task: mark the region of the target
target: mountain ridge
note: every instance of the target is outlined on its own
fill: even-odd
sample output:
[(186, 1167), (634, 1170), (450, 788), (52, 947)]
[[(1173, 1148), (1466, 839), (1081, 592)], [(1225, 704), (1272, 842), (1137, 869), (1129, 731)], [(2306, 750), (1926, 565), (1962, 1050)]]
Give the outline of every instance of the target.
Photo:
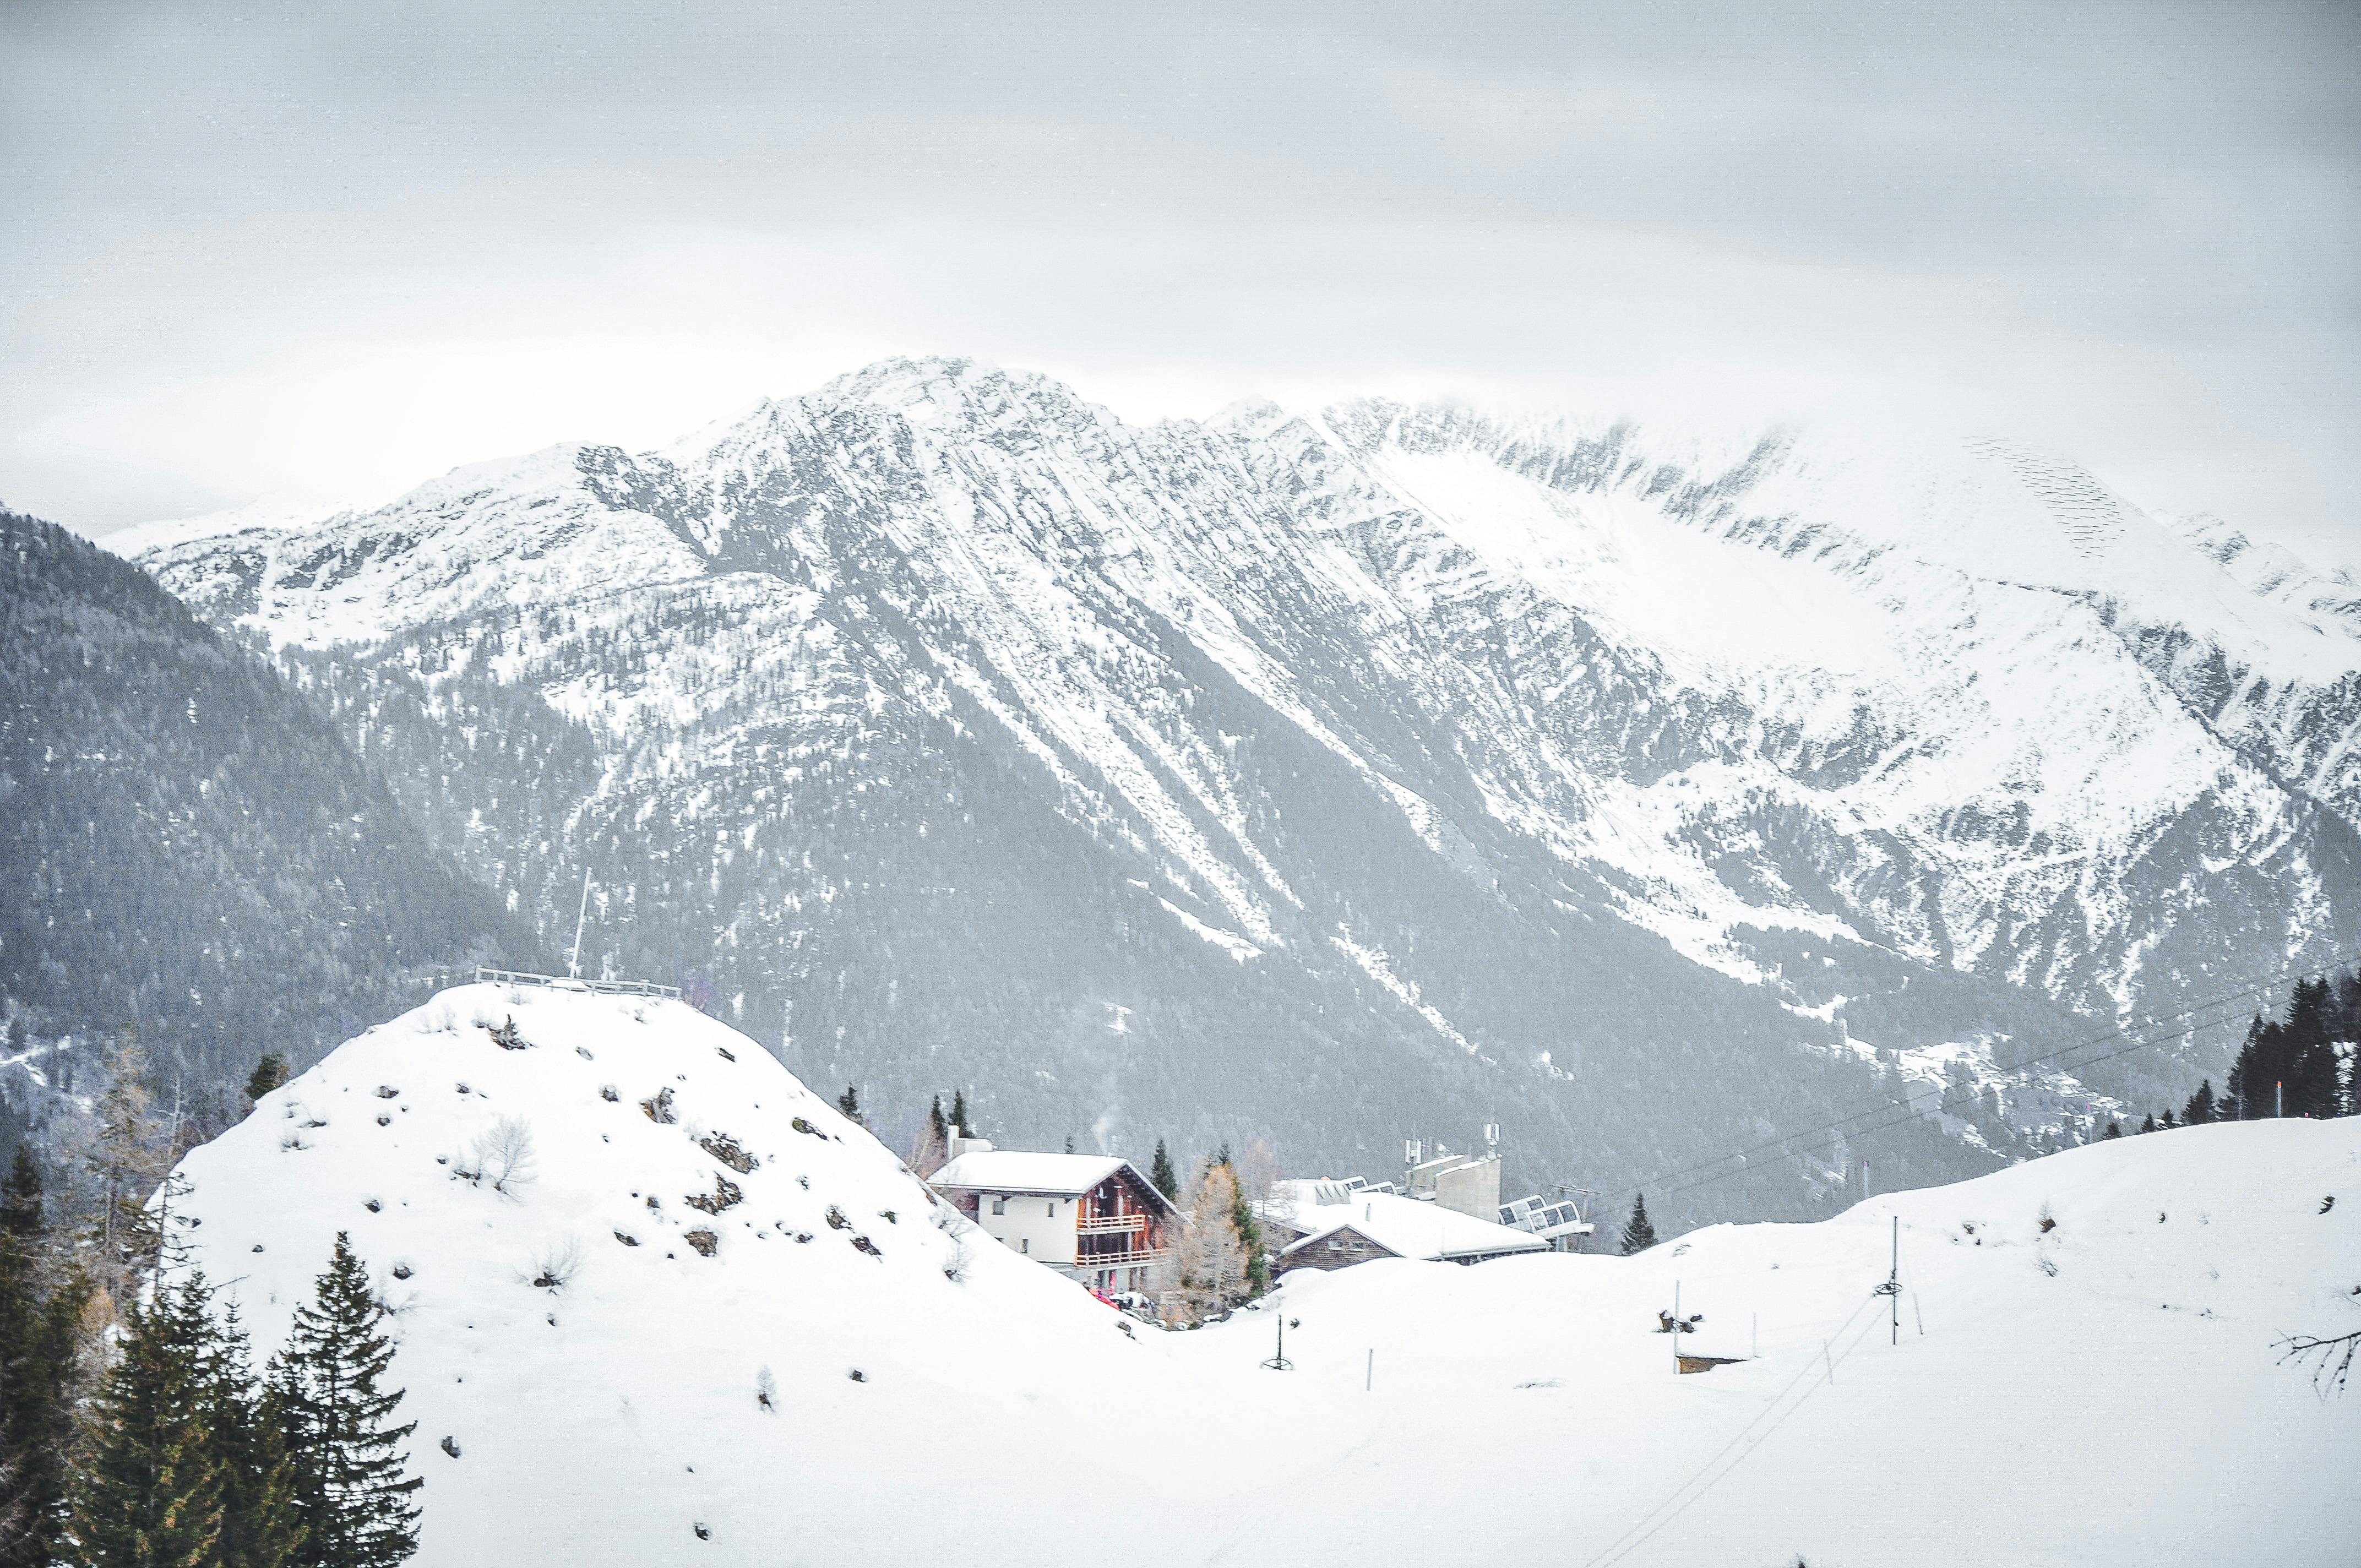
[[(1281, 1130), (1321, 1158), (1371, 1157), (1429, 1102), (1455, 1128), (1511, 1099), (1531, 1110), (1533, 1174), (1651, 1164), (1708, 1133), (1676, 1125), (1642, 1086), (1669, 1073), (1724, 1128), (1854, 1081), (1971, 1071), (2021, 1097), (2009, 1131), (1944, 1127), (1907, 1160), (2074, 1133), (2095, 1086), (2010, 1080), (2009, 1043), (2175, 1007), (2224, 980), (2328, 956), (2361, 903), (2351, 831), (2361, 786), (2361, 644), (2309, 594), (2262, 590), (2074, 466), (2021, 446), (1828, 450), (1798, 434), (1653, 447), (1647, 432), (1362, 400), (1304, 416), (1259, 403), (1206, 421), (1130, 426), (1047, 377), (938, 359), (884, 362), (644, 455), (581, 444), (457, 471), (382, 509), (156, 543), (140, 560), (214, 621), (438, 685), (467, 672), (532, 693), (598, 738), (598, 782), (528, 814), (565, 839), (539, 852), (494, 813), (478, 828), (538, 867), (519, 892), (547, 932), (586, 859), (606, 860), (632, 918), (607, 932), (606, 962), (711, 970), (738, 1023), (780, 1043), (798, 1071), (912, 1095), (975, 1062), (983, 1100), (1032, 1137), (1085, 1126), (1139, 1141), (1170, 1125), (1197, 1140)], [(983, 877), (1057, 929), (1064, 899), (1092, 926), (1170, 931), (1143, 969), (1115, 949), (976, 1013), (946, 977), (922, 1019), (890, 1022), (904, 988), (929, 992), (892, 952), (979, 962), (943, 895), (980, 810), (1002, 817)], [(1213, 1089), (1252, 1047), (1204, 1040), (1185, 1022), (1244, 985), (1272, 1055), (1318, 1065), (1271, 1116)], [(893, 847), (823, 868), (796, 839), (815, 816), (872, 843), (871, 801), (923, 780), (939, 794)], [(2165, 1055), (2096, 1085), (2120, 1096), (2179, 1096), (2199, 1068)], [(1847, 1177), (1806, 1166), (1749, 1200), (1802, 1202)], [(1357, 1126), (1323, 1131), (1305, 1097), (1342, 1097)], [(864, 987), (886, 998), (881, 1017), (847, 1014), (837, 998)], [(1151, 1018), (1166, 1055), (1151, 1066), (1125, 1039)], [(1229, 976), (1178, 959), (1180, 938), (1218, 955)], [(1479, 1074), (1446, 1091), (1439, 1049)], [(1027, 869), (1053, 839), (1061, 879)]]

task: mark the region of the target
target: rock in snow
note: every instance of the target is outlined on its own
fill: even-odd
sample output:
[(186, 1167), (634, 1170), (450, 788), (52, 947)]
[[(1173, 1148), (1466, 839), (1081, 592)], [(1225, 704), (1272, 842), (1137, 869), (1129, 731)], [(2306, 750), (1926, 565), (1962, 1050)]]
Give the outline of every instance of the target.
[[(2345, 1563), (2361, 1532), (2361, 1396), (2323, 1401), (2271, 1348), (2283, 1332), (2342, 1332), (2361, 1317), (2361, 1121), (2211, 1126), (2092, 1146), (1953, 1187), (1883, 1197), (1821, 1224), (1715, 1226), (1631, 1258), (1543, 1255), (1473, 1267), (1389, 1261), (1290, 1281), (1272, 1304), (1290, 1317), (1291, 1374), (1263, 1372), (1276, 1314), (1257, 1309), (1197, 1332), (1132, 1337), (1080, 1288), (951, 1223), (891, 1153), (743, 1037), (679, 1003), (464, 986), (342, 1047), (183, 1163), (189, 1255), (236, 1299), (261, 1349), (277, 1344), (339, 1230), (348, 1231), (395, 1311), (413, 1465), (427, 1478), (422, 1564), (969, 1563), (1583, 1563), (1695, 1475), (1712, 1481), (1630, 1559), (1637, 1563), (2182, 1563), (2236, 1562), (2266, 1540), (2275, 1564)], [(1675, 1288), (1705, 1325), (1682, 1349), (1748, 1360), (1680, 1376), (1654, 1322)], [(1891, 1215), (1902, 1217), (1901, 1344), (1890, 1347), (1883, 1300)], [(642, 1113), (669, 1088), (673, 1122)]]

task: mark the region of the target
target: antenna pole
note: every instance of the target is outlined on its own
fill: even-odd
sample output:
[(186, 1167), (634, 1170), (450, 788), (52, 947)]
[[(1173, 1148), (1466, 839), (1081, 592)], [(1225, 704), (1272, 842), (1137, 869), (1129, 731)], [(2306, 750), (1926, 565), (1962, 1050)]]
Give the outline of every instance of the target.
[(580, 972), (580, 952), (587, 915), (587, 902), (591, 880), (589, 872), (587, 867), (577, 917), (577, 927), (569, 964), (569, 978), (578, 979)]
[(1675, 1304), (1672, 1330), (1672, 1342), (1675, 1373), (1679, 1371), (1679, 1354), (1678, 1348), (1682, 1320), (1680, 1312), (1680, 1281), (1675, 1281)]

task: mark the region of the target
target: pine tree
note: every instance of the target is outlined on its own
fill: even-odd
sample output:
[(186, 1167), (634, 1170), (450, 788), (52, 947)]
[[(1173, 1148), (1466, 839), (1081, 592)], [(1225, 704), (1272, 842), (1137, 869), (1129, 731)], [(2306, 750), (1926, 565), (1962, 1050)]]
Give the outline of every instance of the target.
[(840, 1112), (848, 1119), (858, 1124), (866, 1126), (866, 1120), (861, 1112), (856, 1087), (849, 1084), (838, 1102)]
[(245, 1091), (250, 1111), (254, 1104), (287, 1082), (291, 1074), (287, 1062), (282, 1053), (273, 1051), (264, 1055), (247, 1081)]
[(57, 1556), (66, 1518), (67, 1457), (72, 1449), (80, 1377), (80, 1327), (91, 1288), (78, 1266), (60, 1266), (45, 1215), (41, 1179), (28, 1152), (20, 1145), (12, 1175), (0, 1191), (0, 1568), (46, 1568)]
[(225, 1462), (207, 1420), (205, 1360), (213, 1332), (208, 1288), (194, 1276), (177, 1292), (159, 1291), (151, 1305), (129, 1310), (120, 1361), (107, 1372), (93, 1405), (88, 1460), (75, 1474), (71, 1508), (75, 1561), (86, 1568), (214, 1568), (221, 1538)]
[(2103, 1140), (2120, 1139), (2123, 1135), (2120, 1123), (2112, 1119), (2107, 1123), (2102, 1136)]
[(2158, 1128), (2158, 1124), (2155, 1116), (2152, 1113), (2146, 1115), (2142, 1124), (2138, 1130), (2142, 1134), (2154, 1133)]
[(963, 1089), (956, 1091), (949, 1114), (949, 1124), (952, 1131), (961, 1137), (972, 1136), (968, 1124)]
[(2190, 1098), (2183, 1108), (2181, 1119), (2184, 1124), (2201, 1124), (2216, 1120), (2215, 1100), (2209, 1078), (2201, 1081), (2201, 1086)]
[(1239, 1181), (1235, 1165), (1225, 1163), (1222, 1168), (1229, 1174), (1234, 1196), (1228, 1219), (1245, 1261), (1244, 1299), (1251, 1300), (1266, 1293), (1270, 1286), (1269, 1261), (1265, 1253), (1259, 1223), (1253, 1210), (1252, 1199)]
[(1065, 1136), (1063, 1152), (1070, 1155), (1077, 1152), (1073, 1134), (1070, 1133)]
[(1155, 1147), (1150, 1176), (1151, 1182), (1166, 1199), (1178, 1202), (1180, 1184), (1164, 1139), (1159, 1138)]
[(946, 1118), (940, 1096), (937, 1094), (931, 1100), (928, 1115), (928, 1131), (935, 1144), (947, 1149), (950, 1136), (950, 1125)]
[(2168, 1105), (2161, 1113), (2159, 1120), (2160, 1126), (2165, 1129), (2170, 1129), (2178, 1125), (2177, 1115), (2174, 1110)]
[(218, 1568), (287, 1568), (303, 1534), (294, 1502), (295, 1474), (273, 1398), (252, 1375), (247, 1337), (233, 1305), (219, 1319), (203, 1361), (203, 1398), (209, 1424), (224, 1461), (222, 1534), (214, 1562)]
[(1620, 1246), (1623, 1255), (1631, 1255), (1645, 1250), (1656, 1245), (1657, 1237), (1645, 1208), (1642, 1194), (1636, 1196), (1631, 1214), (1622, 1233)]
[(317, 1282), (314, 1303), (299, 1308), (287, 1346), (272, 1365), (269, 1391), (293, 1464), (293, 1507), (304, 1535), (292, 1561), (305, 1568), (385, 1568), (406, 1560), (416, 1550), (418, 1508), (411, 1496), (423, 1482), (405, 1475), (408, 1455), (400, 1449), (416, 1424), (388, 1424), (404, 1391), (379, 1387), (394, 1354), (383, 1327), (387, 1310), (371, 1291), (363, 1266), (340, 1231), (330, 1263)]

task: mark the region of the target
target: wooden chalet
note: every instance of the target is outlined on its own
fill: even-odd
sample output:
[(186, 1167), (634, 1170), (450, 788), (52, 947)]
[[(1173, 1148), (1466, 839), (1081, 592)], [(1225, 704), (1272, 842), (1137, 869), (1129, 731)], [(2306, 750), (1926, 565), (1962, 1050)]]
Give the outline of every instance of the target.
[(934, 1174), (930, 1185), (999, 1242), (1104, 1294), (1148, 1290), (1149, 1271), (1166, 1257), (1181, 1220), (1177, 1210), (1134, 1165), (1121, 1157), (994, 1149), (981, 1139), (961, 1140), (956, 1157)]

